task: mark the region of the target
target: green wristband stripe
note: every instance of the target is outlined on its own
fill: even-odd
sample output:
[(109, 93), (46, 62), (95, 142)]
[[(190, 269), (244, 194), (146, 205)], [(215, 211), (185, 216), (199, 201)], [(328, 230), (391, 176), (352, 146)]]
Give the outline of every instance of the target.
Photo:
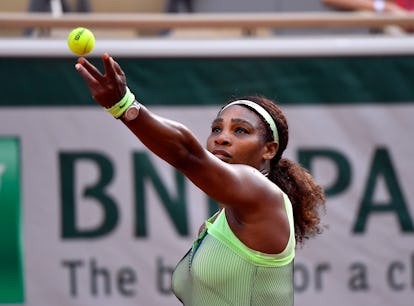
[(121, 117), (124, 112), (128, 109), (130, 105), (134, 102), (135, 98), (134, 94), (130, 91), (128, 87), (126, 87), (126, 92), (124, 96), (121, 100), (111, 107), (109, 108), (105, 108), (107, 112), (109, 112), (113, 117), (117, 118), (117, 119)]

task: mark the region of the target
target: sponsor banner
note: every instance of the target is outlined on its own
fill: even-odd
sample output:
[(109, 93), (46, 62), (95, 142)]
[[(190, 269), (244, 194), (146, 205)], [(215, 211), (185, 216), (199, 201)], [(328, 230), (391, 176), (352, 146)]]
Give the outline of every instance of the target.
[[(136, 305), (157, 306), (181, 305), (170, 290), (171, 271), (191, 245), (200, 225), (215, 210), (215, 205), (185, 178), (158, 158), (150, 154), (125, 126), (97, 107), (61, 107), (34, 108), (6, 107), (0, 111), (0, 139), (18, 134), (21, 147), (23, 224), (25, 297), (24, 304), (29, 306), (82, 305)], [(412, 137), (414, 110), (414, 103), (396, 104), (288, 105), (283, 106), (290, 124), (290, 142), (286, 157), (302, 163), (327, 190), (327, 211), (322, 220), (327, 227), (324, 233), (298, 249), (295, 264), (296, 305), (408, 306), (414, 296), (414, 191), (412, 187), (414, 170)], [(203, 143), (218, 107), (206, 106), (150, 106), (157, 113), (188, 125)], [(16, 246), (19, 237), (14, 235)]]

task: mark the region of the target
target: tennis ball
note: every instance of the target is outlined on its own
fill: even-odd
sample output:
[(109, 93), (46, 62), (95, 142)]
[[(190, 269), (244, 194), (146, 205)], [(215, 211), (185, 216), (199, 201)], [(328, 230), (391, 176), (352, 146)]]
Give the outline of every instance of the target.
[(83, 56), (86, 55), (92, 51), (95, 45), (95, 38), (93, 33), (89, 29), (82, 27), (78, 27), (69, 32), (67, 43), (70, 50), (77, 55)]

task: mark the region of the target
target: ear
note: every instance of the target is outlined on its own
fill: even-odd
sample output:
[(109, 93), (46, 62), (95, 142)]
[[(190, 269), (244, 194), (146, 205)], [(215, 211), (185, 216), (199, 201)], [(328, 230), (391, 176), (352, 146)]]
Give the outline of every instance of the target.
[(278, 150), (279, 145), (278, 142), (267, 142), (264, 147), (263, 159), (267, 160), (271, 160), (276, 154)]

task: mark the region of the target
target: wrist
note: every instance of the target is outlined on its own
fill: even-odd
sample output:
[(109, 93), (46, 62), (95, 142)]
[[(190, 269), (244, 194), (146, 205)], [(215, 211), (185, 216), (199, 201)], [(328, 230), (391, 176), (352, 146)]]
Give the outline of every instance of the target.
[(125, 112), (133, 103), (135, 101), (135, 97), (133, 93), (130, 91), (128, 87), (126, 87), (126, 92), (123, 98), (111, 107), (105, 108), (105, 110), (111, 114), (114, 118), (119, 119)]

